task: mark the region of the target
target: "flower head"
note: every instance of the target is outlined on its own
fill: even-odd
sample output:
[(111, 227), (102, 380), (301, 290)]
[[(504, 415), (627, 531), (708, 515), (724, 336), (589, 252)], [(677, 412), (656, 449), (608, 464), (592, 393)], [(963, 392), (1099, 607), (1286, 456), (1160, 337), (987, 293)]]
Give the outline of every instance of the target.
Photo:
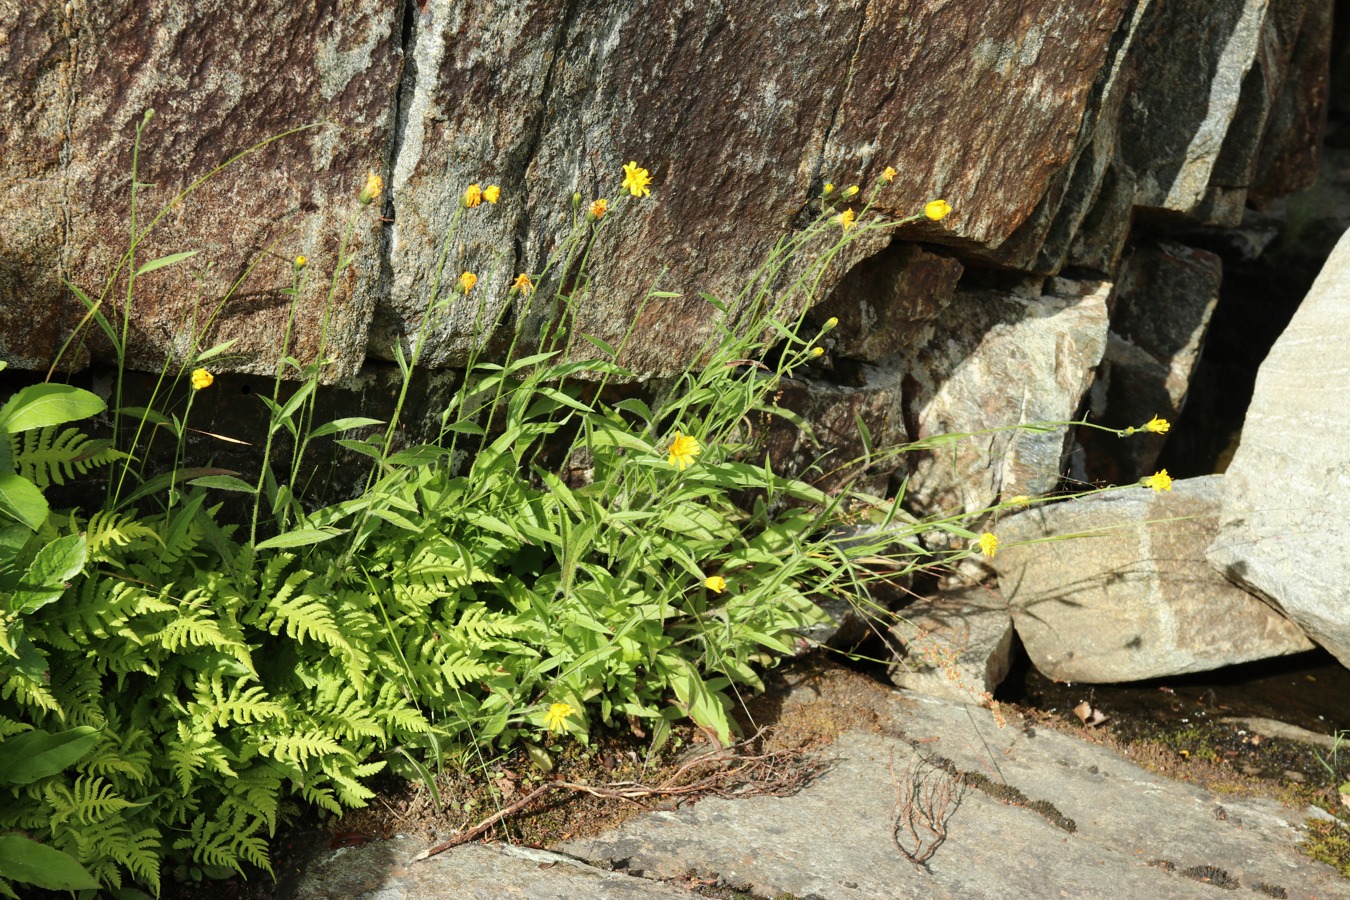
[(952, 207), (945, 200), (940, 199), (931, 201), (925, 205), (924, 212), (925, 216), (931, 220), (938, 221), (945, 217), (952, 211)]
[(706, 588), (716, 593), (722, 593), (726, 590), (727, 582), (723, 577), (714, 575), (705, 579), (705, 584)]
[(535, 287), (527, 273), (521, 273), (516, 278), (512, 286), (512, 291), (519, 291), (527, 296), (534, 291)]
[(496, 204), (500, 198), (500, 186), (492, 185), (482, 190), (482, 197), (491, 204)]
[(828, 195), (833, 192), (835, 186), (831, 183), (827, 182), (823, 187), (823, 194)]
[(565, 732), (569, 729), (567, 719), (574, 711), (573, 707), (566, 703), (552, 703), (549, 708), (547, 715), (547, 727), (550, 732)]
[(852, 185), (844, 190), (844, 191), (841, 195), (842, 198), (849, 198), (857, 194), (860, 189), (858, 185)]
[(296, 269), (303, 269), (307, 264), (306, 256), (300, 255), (294, 259), (294, 265)]
[(480, 205), (484, 195), (478, 183), (473, 183), (466, 188), (462, 199), (462, 205), (466, 208), (473, 208)]
[(459, 282), (462, 289), (465, 295), (474, 288), (478, 281), (478, 277), (474, 273), (465, 271), (460, 277)]
[(190, 380), (194, 390), (201, 390), (210, 386), (214, 382), (214, 377), (209, 371), (204, 368), (198, 368), (192, 372)]
[(980, 537), (978, 542), (981, 552), (986, 556), (992, 558), (995, 556), (999, 544), (999, 540), (993, 533), (985, 532)]
[(882, 173), (881, 178), (884, 182), (889, 183), (893, 182), (894, 179), (898, 173), (893, 167), (887, 166)]
[(1026, 495), (1017, 495), (1008, 500), (1009, 504), (1015, 507), (1028, 506), (1031, 502), (1031, 498)]
[(383, 190), (383, 179), (372, 171), (368, 171), (367, 179), (359, 195), (359, 202), (363, 205), (368, 205), (380, 196)]
[(1140, 430), (1147, 431), (1159, 434), (1164, 434), (1170, 429), (1171, 425), (1167, 420), (1154, 416), (1150, 421), (1141, 426)]
[(841, 226), (845, 232), (855, 225), (855, 212), (851, 209), (847, 209), (835, 217), (836, 222)]
[(590, 217), (596, 220), (601, 219), (607, 212), (607, 199), (601, 198), (593, 202), (590, 207), (589, 212)]
[(1162, 469), (1153, 475), (1146, 477), (1142, 480), (1142, 484), (1146, 487), (1153, 489), (1156, 493), (1160, 493), (1164, 491), (1171, 491), (1173, 480), (1168, 474), (1166, 469)]
[(681, 470), (692, 464), (697, 456), (702, 452), (702, 447), (694, 437), (676, 432), (669, 451), (669, 463), (676, 466)]
[(634, 160), (623, 167), (624, 175), (623, 186), (635, 197), (649, 196), (650, 192), (649, 187), (652, 179), (647, 169), (639, 167)]
[(822, 347), (816, 346), (811, 349), (810, 354), (813, 357), (819, 357), (823, 355), (825, 351)]
[(830, 317), (824, 324), (824, 330), (829, 330), (834, 328), (838, 326), (838, 321), (837, 317)]

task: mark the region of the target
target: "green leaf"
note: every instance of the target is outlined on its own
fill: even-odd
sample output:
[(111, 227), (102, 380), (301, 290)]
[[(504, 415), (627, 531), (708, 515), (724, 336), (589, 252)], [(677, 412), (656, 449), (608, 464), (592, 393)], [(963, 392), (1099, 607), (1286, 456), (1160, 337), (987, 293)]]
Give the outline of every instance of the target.
[(113, 347), (120, 347), (121, 343), (119, 334), (99, 308), (102, 301), (95, 302), (89, 298), (85, 292), (72, 283), (63, 279), (63, 283), (72, 291), (87, 309), (89, 313), (104, 332)]
[(316, 438), (339, 432), (362, 427), (381, 425), (386, 424), (381, 420), (365, 417), (347, 417), (334, 420), (318, 427), (311, 432), (311, 437)]
[(238, 338), (231, 338), (204, 351), (196, 356), (196, 363), (200, 364), (225, 352), (240, 339)]
[(97, 890), (101, 886), (76, 859), (65, 853), (16, 833), (0, 834), (0, 872), (7, 879), (49, 890)]
[(613, 346), (607, 342), (597, 337), (583, 333), (579, 333), (580, 337), (600, 350), (612, 359), (617, 357), (617, 352)]
[(57, 425), (95, 415), (103, 411), (107, 406), (102, 399), (88, 391), (70, 386), (57, 384), (36, 384), (24, 388), (15, 393), (0, 411), (0, 429), (11, 434), (50, 425)]
[(13, 473), (0, 472), (0, 512), (22, 523), (33, 530), (37, 530), (47, 518), (49, 508), (43, 493), (31, 482)]
[(319, 543), (346, 533), (344, 529), (330, 528), (317, 528), (315, 529), (298, 529), (281, 534), (260, 543), (255, 547), (259, 550), (296, 547)]
[(216, 475), (212, 476), (206, 476), (192, 480), (188, 484), (210, 488), (256, 494), (256, 487), (245, 482), (241, 479), (231, 475)]
[(135, 273), (136, 278), (143, 275), (161, 268), (171, 266), (195, 256), (200, 251), (188, 251), (171, 254), (151, 261), (141, 266)]
[(66, 588), (66, 582), (82, 570), (87, 556), (87, 546), (83, 535), (68, 535), (52, 541), (40, 549), (9, 600), (11, 609), (24, 613), (29, 613), (58, 599)]
[(88, 726), (80, 726), (53, 734), (40, 730), (32, 730), (0, 741), (0, 783), (23, 785), (59, 773), (82, 758), (99, 741), (99, 729)]

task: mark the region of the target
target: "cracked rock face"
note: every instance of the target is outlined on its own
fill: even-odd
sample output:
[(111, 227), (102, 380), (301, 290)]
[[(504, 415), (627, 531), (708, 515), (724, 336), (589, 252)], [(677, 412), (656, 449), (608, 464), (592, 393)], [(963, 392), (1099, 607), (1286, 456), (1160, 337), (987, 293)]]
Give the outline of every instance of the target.
[[(442, 293), (462, 269), (480, 274), (473, 300), (453, 302), (423, 343), (423, 365), (458, 365), (473, 347), (493, 347), (491, 322), (516, 323), (504, 288), (519, 271), (537, 272), (570, 223), (570, 197), (619, 199), (620, 166), (634, 159), (653, 172), (655, 195), (616, 212), (591, 258), (592, 279), (577, 328), (612, 341), (638, 320), (626, 361), (643, 375), (667, 374), (693, 340), (711, 333), (713, 313), (697, 292), (732, 297), (781, 236), (793, 230), (825, 181), (871, 187), (887, 165), (900, 173), (878, 196), (877, 210), (904, 217), (941, 195), (956, 209), (943, 223), (920, 221), (895, 232), (901, 240), (941, 243), (963, 258), (1051, 274), (1071, 259), (1110, 279), (1135, 205), (1221, 221), (1255, 182), (1269, 195), (1290, 187), (1315, 140), (1326, 80), (1314, 77), (1327, 53), (1324, 0), (1158, 3), (911, 3), (847, 0), (790, 9), (766, 0), (673, 7), (641, 0), (361, 2), (315, 8), (280, 1), (245, 10), (217, 0), (189, 3), (76, 0), (32, 4), (0, 0), (5, 181), (0, 187), (0, 322), (4, 357), (19, 367), (45, 368), (85, 311), (61, 285), (64, 278), (97, 298), (127, 241), (133, 129), (147, 107), (157, 110), (140, 149), (138, 212), (142, 225), (201, 174), (259, 141), (305, 123), (329, 123), (270, 144), (169, 210), (137, 250), (138, 262), (194, 248), (201, 256), (139, 282), (131, 315), (131, 364), (150, 369), (190, 353), (190, 329), (206, 330), (203, 346), (236, 338), (230, 368), (269, 372), (285, 331), (292, 257), (307, 255), (311, 274), (298, 303), (294, 355), (312, 359), (323, 340), (345, 375), (417, 334), (444, 249)], [(347, 249), (355, 261), (332, 285), (327, 278), (367, 169), (387, 176), (386, 204), (356, 222)], [(442, 241), (469, 183), (500, 186), (501, 203), (463, 217), (450, 244)], [(837, 262), (819, 294), (886, 243), (882, 237)], [(75, 368), (110, 352), (94, 338), (68, 349), (62, 366)], [(658, 274), (661, 288), (682, 296), (643, 302)], [(104, 311), (125, 291), (114, 285)]]

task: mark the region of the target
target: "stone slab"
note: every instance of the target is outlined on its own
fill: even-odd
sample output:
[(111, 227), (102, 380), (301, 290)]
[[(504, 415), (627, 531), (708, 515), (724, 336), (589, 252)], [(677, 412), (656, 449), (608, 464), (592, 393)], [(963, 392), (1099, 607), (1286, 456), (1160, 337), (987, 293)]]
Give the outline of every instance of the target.
[[(989, 711), (941, 700), (916, 699), (898, 692), (889, 703), (891, 733), (848, 732), (829, 748), (830, 771), (790, 798), (709, 799), (677, 810), (648, 813), (607, 834), (566, 844), (558, 849), (602, 865), (623, 864), (628, 873), (667, 878), (697, 868), (761, 896), (865, 900), (1054, 897), (1215, 898), (1217, 871), (1244, 896), (1264, 885), (1301, 898), (1350, 897), (1350, 883), (1296, 852), (1301, 814), (1268, 800), (1234, 799), (1152, 775), (1105, 748), (1069, 735), (1010, 722), (1001, 728)], [(908, 863), (893, 841), (898, 794), (893, 772), (900, 776), (917, 751), (950, 759), (960, 771), (984, 775), (997, 793), (1023, 800), (1007, 803), (969, 787), (946, 822), (947, 838), (924, 867)], [(784, 708), (787, 717), (803, 698), (792, 697)], [(998, 784), (1017, 789), (1021, 795), (997, 789)], [(1073, 820), (1075, 831), (1064, 830), (1065, 819)], [(1195, 879), (1210, 873), (1210, 884)]]
[(389, 840), (329, 851), (311, 861), (294, 895), (294, 900), (494, 900), (516, 897), (532, 900), (636, 900), (640, 898), (690, 898), (687, 890), (589, 866), (563, 854), (502, 844), (467, 844), (418, 862), (412, 859), (428, 846), (424, 840), (402, 835)]
[(922, 598), (901, 611), (902, 619), (890, 631), (900, 643), (904, 656), (889, 667), (888, 673), (892, 683), (915, 693), (968, 703), (983, 703), (1007, 675), (1010, 667), (1014, 634), (1012, 620), (1006, 601), (992, 588), (978, 585), (928, 598)]
[(1003, 543), (994, 561), (1002, 592), (1011, 605), (1014, 624), (1033, 663), (1046, 675), (1059, 681), (1119, 682), (1205, 671), (1232, 664), (1300, 652), (1312, 646), (1296, 626), (1254, 596), (1229, 583), (1208, 565), (1204, 555), (1216, 528), (1223, 475), (1174, 481), (1171, 492), (1158, 494), (1140, 485), (1088, 498), (1042, 506), (1003, 520), (996, 529)]

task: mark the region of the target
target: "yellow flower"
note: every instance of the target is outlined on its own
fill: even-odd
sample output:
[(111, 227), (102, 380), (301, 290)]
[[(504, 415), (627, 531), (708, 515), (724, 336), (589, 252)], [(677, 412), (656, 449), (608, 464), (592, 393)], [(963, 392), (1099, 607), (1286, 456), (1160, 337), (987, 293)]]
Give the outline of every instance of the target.
[(496, 204), (500, 198), (500, 186), (492, 185), (482, 191), (482, 197), (491, 204)]
[(697, 456), (701, 453), (702, 447), (694, 437), (683, 434), (677, 430), (669, 451), (669, 463), (676, 466), (681, 470), (692, 464)]
[(383, 188), (383, 179), (372, 171), (368, 171), (367, 180), (359, 195), (359, 202), (363, 205), (368, 205), (381, 195)]
[(465, 271), (460, 277), (459, 282), (464, 293), (466, 294), (474, 288), (478, 281), (478, 277), (474, 273)]
[(719, 594), (725, 591), (727, 586), (726, 580), (720, 576), (710, 576), (705, 581), (705, 586), (710, 590)]
[(1141, 426), (1140, 430), (1161, 434), (1165, 434), (1170, 428), (1170, 424), (1167, 420), (1154, 416), (1150, 421)]
[(566, 732), (568, 728), (567, 718), (575, 711), (568, 703), (552, 703), (549, 708), (547, 716), (547, 727), (550, 732)]
[(306, 256), (300, 255), (295, 258), (294, 265), (296, 269), (303, 269), (307, 264)]
[(855, 212), (851, 209), (847, 209), (842, 213), (835, 217), (838, 224), (846, 231), (855, 225)]
[(607, 199), (601, 198), (593, 202), (590, 207), (589, 212), (590, 216), (596, 220), (603, 218), (607, 211)]
[(634, 160), (629, 163), (623, 167), (624, 175), (623, 187), (629, 190), (632, 196), (637, 197), (648, 196), (650, 192), (648, 185), (652, 182), (647, 169), (639, 167)]
[(191, 383), (194, 390), (201, 390), (210, 386), (214, 382), (214, 377), (209, 371), (204, 368), (198, 368), (191, 373)]
[(1008, 501), (1010, 505), (1017, 507), (1030, 505), (1031, 500), (1030, 496), (1025, 495), (1016, 495)]
[(825, 351), (822, 347), (817, 346), (811, 349), (810, 354), (813, 357), (819, 357), (823, 355)]
[(843, 198), (849, 198), (857, 194), (860, 189), (858, 185), (853, 185), (846, 189), (841, 196)]
[(834, 328), (838, 326), (838, 321), (837, 317), (830, 317), (824, 324), (824, 329), (829, 330)]
[(512, 290), (518, 290), (527, 296), (534, 291), (534, 284), (526, 273), (522, 273), (517, 276), (512, 286)]
[(1155, 492), (1160, 493), (1164, 491), (1171, 491), (1173, 480), (1168, 474), (1166, 469), (1163, 469), (1153, 475), (1147, 477), (1142, 480), (1142, 484), (1147, 487), (1152, 488)]
[(831, 183), (826, 183), (823, 188), (823, 194), (827, 195), (833, 192), (835, 186)]
[(887, 166), (884, 170), (881, 177), (884, 182), (889, 183), (893, 182), (894, 179), (898, 173), (893, 167)]
[(984, 555), (991, 558), (995, 556), (999, 543), (999, 539), (992, 533), (986, 532), (980, 535), (979, 542), (980, 549)]
[(924, 212), (925, 216), (930, 219), (935, 221), (939, 221), (950, 213), (952, 209), (950, 205), (945, 200), (939, 199), (930, 202), (925, 205)]
[(465, 208), (473, 208), (479, 206), (482, 201), (484, 195), (478, 183), (473, 183), (467, 187), (463, 195), (462, 204)]

